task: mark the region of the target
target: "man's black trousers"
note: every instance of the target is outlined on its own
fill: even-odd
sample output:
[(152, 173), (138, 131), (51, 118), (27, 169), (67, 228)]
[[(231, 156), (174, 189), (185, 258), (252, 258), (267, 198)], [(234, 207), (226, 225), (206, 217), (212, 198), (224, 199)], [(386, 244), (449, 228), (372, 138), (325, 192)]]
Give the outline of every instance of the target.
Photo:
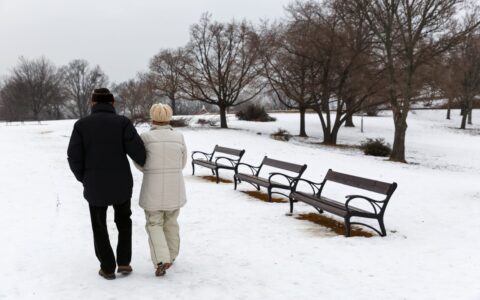
[(118, 205), (113, 205), (114, 211), (114, 218), (118, 231), (117, 258), (115, 261), (115, 256), (111, 246), (106, 222), (107, 218), (107, 212), (108, 206), (100, 207), (90, 206), (90, 214), (94, 238), (95, 254), (100, 262), (101, 268), (106, 274), (115, 273), (116, 265), (125, 266), (130, 265), (132, 253), (132, 228), (130, 200)]

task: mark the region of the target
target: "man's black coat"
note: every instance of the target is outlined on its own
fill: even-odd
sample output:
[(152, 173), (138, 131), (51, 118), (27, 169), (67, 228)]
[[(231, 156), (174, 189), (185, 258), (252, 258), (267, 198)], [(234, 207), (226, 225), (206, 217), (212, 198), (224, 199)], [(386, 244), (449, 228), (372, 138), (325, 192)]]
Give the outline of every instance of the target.
[(123, 203), (131, 199), (132, 193), (133, 181), (130, 166), (126, 155), (130, 156), (137, 164), (144, 166), (146, 158), (146, 153), (144, 145), (135, 128), (128, 118), (116, 114), (113, 106), (108, 103), (98, 103), (93, 106), (91, 115), (77, 121), (74, 126), (68, 149), (68, 163), (77, 180), (83, 183), (85, 199), (93, 206), (105, 206)]

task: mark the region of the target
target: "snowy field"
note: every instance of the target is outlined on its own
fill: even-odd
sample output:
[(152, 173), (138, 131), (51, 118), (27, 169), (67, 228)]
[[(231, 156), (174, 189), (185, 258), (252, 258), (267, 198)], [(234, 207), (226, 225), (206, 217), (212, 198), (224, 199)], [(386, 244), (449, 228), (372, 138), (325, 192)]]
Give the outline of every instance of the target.
[[(232, 115), (229, 120), (232, 130), (201, 128), (182, 128), (189, 150), (210, 151), (216, 143), (230, 147), (247, 149), (243, 161), (256, 165), (265, 156), (309, 165), (304, 177), (319, 182), (329, 169), (400, 184), (386, 211), (387, 237), (345, 238), (320, 225), (285, 216), (289, 204), (261, 202), (233, 189), (233, 184), (215, 184), (191, 175), (190, 163), (185, 170), (188, 201), (180, 216), (182, 242), (180, 256), (165, 278), (156, 278), (149, 257), (147, 236), (144, 229), (144, 214), (137, 204), (141, 175), (134, 169), (135, 186), (133, 204), (133, 275), (113, 281), (105, 281), (97, 275), (98, 263), (95, 257), (87, 203), (82, 197), (82, 189), (69, 170), (66, 158), (66, 149), (74, 121), (69, 121), (0, 125), (1, 186), (0, 235), (0, 265), (2, 269), (0, 283), (0, 299), (480, 299), (480, 125), (464, 132), (454, 129), (459, 126), (458, 112), (453, 113), (454, 121), (444, 120), (444, 111), (422, 111), (410, 115), (407, 137), (408, 165), (389, 162), (382, 158), (365, 157), (359, 150), (334, 148), (317, 145), (322, 136), (316, 115), (307, 115), (307, 133), (312, 137), (306, 140), (296, 138), (287, 143), (270, 139), (268, 135), (280, 127), (298, 134), (298, 114), (275, 114), (276, 122), (267, 124), (236, 121)], [(360, 118), (355, 118), (356, 128), (342, 128), (339, 138), (341, 144), (357, 144), (367, 137), (383, 137), (390, 142), (393, 136), (393, 123), (390, 116), (365, 118), (365, 133), (360, 134)], [(111, 210), (109, 220), (111, 237), (115, 246), (116, 231)], [(309, 206), (297, 204), (295, 213), (316, 211)], [(197, 168), (197, 175), (209, 175), (208, 169)], [(248, 184), (240, 184), (240, 190), (253, 190)], [(231, 173), (223, 172), (223, 178), (230, 179)], [(342, 194), (344, 190), (339, 187), (335, 192)]]

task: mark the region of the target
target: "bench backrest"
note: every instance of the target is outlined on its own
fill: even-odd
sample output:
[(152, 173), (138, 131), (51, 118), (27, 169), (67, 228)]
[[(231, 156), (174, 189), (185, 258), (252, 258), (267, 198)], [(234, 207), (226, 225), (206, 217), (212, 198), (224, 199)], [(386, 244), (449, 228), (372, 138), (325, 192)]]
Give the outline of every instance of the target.
[(380, 194), (386, 195), (386, 197), (383, 201), (383, 205), (379, 205), (379, 206), (383, 212), (387, 205), (390, 198), (396, 189), (397, 187), (397, 183), (388, 183), (347, 174), (336, 172), (330, 169), (327, 173), (324, 180), (323, 184), (318, 193), (320, 195), (326, 182), (329, 181), (349, 186), (356, 188), (361, 189)]
[(303, 173), (307, 167), (307, 165), (300, 165), (287, 162), (268, 158), (269, 157), (265, 156), (258, 170), (257, 175), (257, 177), (260, 172), (260, 171), (263, 166), (268, 166), (277, 168), (289, 171), (298, 174), (299, 178)]
[(230, 148), (224, 147), (217, 145), (216, 145), (212, 154), (211, 159), (213, 158), (215, 153), (220, 152), (218, 153), (223, 153), (234, 156), (237, 156), (239, 161), (241, 159), (245, 152), (245, 150), (241, 150)]
[(336, 172), (330, 169), (326, 175), (325, 180), (331, 181), (342, 184), (369, 191), (385, 195), (391, 194), (392, 183), (388, 183), (374, 180), (342, 173)]

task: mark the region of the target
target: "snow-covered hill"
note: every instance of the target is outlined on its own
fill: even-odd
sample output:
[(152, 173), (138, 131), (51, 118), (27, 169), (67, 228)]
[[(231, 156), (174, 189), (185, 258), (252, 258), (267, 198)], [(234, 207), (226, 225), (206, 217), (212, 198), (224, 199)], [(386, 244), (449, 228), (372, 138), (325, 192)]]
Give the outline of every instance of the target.
[[(2, 271), (0, 282), (0, 299), (312, 299), (479, 299), (480, 257), (477, 252), (480, 247), (480, 158), (480, 126), (463, 133), (457, 130), (458, 120), (444, 121), (444, 111), (423, 111), (411, 115), (407, 137), (408, 165), (389, 162), (380, 158), (366, 157), (359, 150), (334, 148), (315, 145), (321, 137), (317, 116), (307, 115), (307, 131), (313, 137), (307, 140), (295, 139), (289, 143), (271, 140), (268, 135), (279, 127), (297, 133), (298, 116), (294, 114), (276, 114), (278, 121), (271, 123), (254, 123), (237, 121), (230, 117), (231, 130), (196, 128), (181, 128), (190, 150), (210, 151), (216, 144), (247, 149), (244, 161), (257, 165), (265, 154), (271, 157), (309, 165), (304, 177), (319, 181), (329, 168), (340, 171), (390, 182), (397, 181), (399, 187), (389, 205), (385, 218), (388, 234), (386, 238), (344, 238), (319, 225), (285, 216), (289, 204), (261, 202), (233, 189), (233, 184), (214, 184), (191, 174), (190, 163), (185, 171), (189, 201), (180, 216), (182, 241), (180, 257), (165, 278), (156, 278), (150, 262), (142, 210), (136, 205), (141, 175), (134, 170), (135, 184), (133, 211), (134, 230), (133, 275), (107, 282), (97, 275), (98, 265), (95, 257), (87, 203), (82, 197), (82, 188), (67, 168), (66, 149), (74, 121), (69, 121), (0, 125), (0, 197), (2, 205), (0, 212), (0, 264)], [(339, 141), (344, 144), (357, 144), (366, 137), (383, 137), (389, 142), (393, 136), (393, 123), (390, 116), (365, 118), (365, 133), (361, 135), (359, 127), (342, 129)], [(315, 212), (310, 206), (298, 204), (295, 212)], [(116, 230), (110, 214), (111, 239), (115, 240)], [(198, 169), (198, 175), (210, 175), (207, 169)], [(239, 190), (252, 190), (250, 186), (242, 183)], [(229, 179), (232, 174), (224, 172), (224, 178)]]

